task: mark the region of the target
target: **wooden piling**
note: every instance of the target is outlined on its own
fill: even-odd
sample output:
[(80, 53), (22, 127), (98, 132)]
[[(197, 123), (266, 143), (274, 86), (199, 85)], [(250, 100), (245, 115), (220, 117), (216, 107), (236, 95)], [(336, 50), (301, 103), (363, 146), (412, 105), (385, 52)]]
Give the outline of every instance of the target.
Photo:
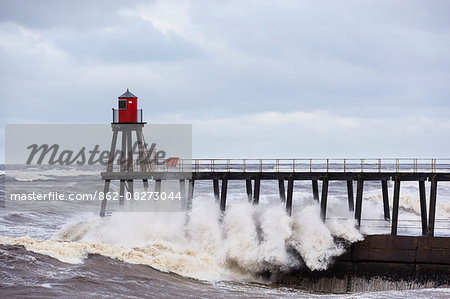
[(124, 205), (125, 195), (125, 180), (120, 180), (119, 193), (119, 204), (120, 206)]
[(312, 180), (313, 197), (316, 201), (319, 201), (319, 196), (318, 185), (318, 181), (316, 180)]
[(292, 212), (293, 191), (294, 185), (294, 181), (293, 177), (289, 177), (288, 180), (287, 198), (286, 203), (286, 211), (289, 216), (291, 216)]
[(126, 144), (127, 143), (126, 130), (122, 130), (121, 133), (122, 140), (121, 144), (121, 148), (120, 165), (120, 171), (122, 172), (127, 171), (127, 170), (126, 163), (127, 165), (126, 157), (126, 153), (127, 149)]
[(186, 204), (186, 208), (189, 212), (192, 208), (192, 201), (194, 193), (194, 188), (195, 180), (193, 179), (189, 179), (188, 184), (188, 196)]
[(425, 183), (425, 181), (424, 180), (420, 180), (419, 183), (419, 191), (420, 201), (421, 217), (422, 231), (422, 235), (425, 236), (426, 235), (428, 230), (427, 227), (427, 219), (426, 202)]
[(382, 187), (382, 195), (383, 201), (384, 215), (384, 219), (386, 220), (390, 220), (390, 215), (389, 202), (388, 187), (387, 180), (383, 180), (381, 181)]
[(362, 208), (363, 192), (364, 180), (361, 175), (360, 177), (359, 175), (357, 182), (356, 204), (355, 211), (355, 219), (357, 220), (357, 224), (358, 228), (360, 227), (361, 223)]
[(128, 192), (130, 193), (130, 197), (126, 197), (126, 199), (131, 198), (129, 199), (134, 200), (134, 189), (133, 185), (134, 183), (132, 179), (131, 180), (127, 180)]
[(186, 200), (186, 196), (185, 181), (184, 179), (180, 179), (179, 181), (180, 189), (180, 197), (182, 201)]
[(324, 177), (322, 183), (322, 195), (320, 205), (320, 212), (322, 221), (324, 221), (325, 223), (326, 215), (327, 203), (328, 191), (328, 187), (329, 181), (327, 177)]
[(354, 196), (353, 185), (353, 181), (351, 180), (347, 180), (347, 184), (348, 202), (348, 207), (350, 212), (353, 212), (354, 210)]
[(286, 200), (285, 190), (284, 179), (279, 179), (278, 181), (279, 189), (279, 193), (281, 202), (285, 202)]
[(219, 202), (220, 198), (219, 189), (219, 180), (217, 179), (213, 179), (213, 186), (215, 201), (218, 202)]
[(109, 154), (108, 162), (107, 166), (106, 171), (109, 172), (113, 171), (113, 167), (114, 163), (116, 146), (118, 134), (118, 130), (117, 128), (113, 128), (113, 136)]
[(223, 213), (225, 211), (226, 207), (227, 191), (228, 179), (226, 178), (225, 177), (222, 181), (222, 187), (220, 201), (220, 209)]
[(398, 176), (395, 176), (394, 183), (394, 192), (393, 203), (392, 220), (391, 235), (397, 235), (398, 221), (399, 206), (400, 192), (400, 184), (401, 182)]
[(437, 181), (435, 176), (432, 176), (431, 179), (430, 200), (429, 213), (429, 215), (428, 236), (434, 237), (435, 219), (436, 202), (437, 196)]
[(103, 196), (104, 196), (102, 201), (101, 204), (100, 216), (103, 217), (105, 216), (107, 200), (107, 194), (109, 190), (110, 182), (110, 180), (105, 180), (104, 191)]
[(145, 191), (149, 190), (148, 189), (149, 183), (148, 185), (148, 180), (147, 179), (143, 179), (143, 186)]
[(253, 204), (259, 204), (260, 188), (260, 179), (261, 178), (257, 177), (254, 182), (254, 191)]
[(157, 193), (159, 196), (161, 192), (161, 181), (162, 180), (158, 179), (156, 180), (155, 181), (155, 191), (154, 189), (155, 193)]
[(250, 202), (252, 201), (252, 184), (251, 179), (246, 179), (246, 191), (249, 203)]
[(127, 153), (128, 151), (127, 160), (127, 170), (128, 172), (132, 172), (133, 170), (133, 158), (132, 143), (132, 139), (131, 130), (127, 129), (126, 131), (127, 141)]

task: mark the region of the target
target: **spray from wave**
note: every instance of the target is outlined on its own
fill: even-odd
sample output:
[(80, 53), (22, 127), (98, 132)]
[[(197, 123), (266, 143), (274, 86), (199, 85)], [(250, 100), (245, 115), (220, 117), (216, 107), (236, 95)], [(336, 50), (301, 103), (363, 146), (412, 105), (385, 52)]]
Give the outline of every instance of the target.
[(284, 204), (269, 204), (256, 206), (244, 201), (231, 204), (224, 215), (220, 214), (217, 204), (194, 199), (195, 204), (187, 219), (186, 213), (115, 213), (109, 218), (94, 218), (67, 224), (49, 240), (38, 240), (27, 237), (16, 238), (0, 237), (0, 243), (25, 246), (27, 250), (49, 255), (64, 262), (73, 263), (80, 263), (90, 254), (98, 254), (131, 263), (148, 265), (158, 270), (206, 280), (254, 280), (264, 271), (281, 271), (303, 266), (316, 270), (326, 269), (333, 259), (344, 252), (343, 242), (337, 242), (335, 236), (351, 243), (363, 238), (356, 228), (353, 218), (343, 222), (333, 218), (325, 223), (321, 222), (318, 205), (312, 201), (306, 202), (290, 217), (286, 214)]

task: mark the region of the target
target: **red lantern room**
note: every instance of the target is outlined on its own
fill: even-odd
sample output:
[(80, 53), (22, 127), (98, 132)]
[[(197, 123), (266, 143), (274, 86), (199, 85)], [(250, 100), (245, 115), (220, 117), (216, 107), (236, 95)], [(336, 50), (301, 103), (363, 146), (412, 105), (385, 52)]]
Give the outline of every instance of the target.
[(125, 93), (118, 97), (118, 110), (113, 109), (113, 123), (142, 123), (142, 109), (137, 109), (137, 97), (128, 90)]

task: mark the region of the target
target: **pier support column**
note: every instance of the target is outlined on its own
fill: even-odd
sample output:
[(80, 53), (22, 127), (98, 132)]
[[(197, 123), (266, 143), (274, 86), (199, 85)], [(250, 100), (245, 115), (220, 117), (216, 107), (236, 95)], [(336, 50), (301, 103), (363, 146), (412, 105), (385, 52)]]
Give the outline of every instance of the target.
[(194, 188), (195, 180), (193, 179), (189, 179), (188, 184), (188, 195), (186, 204), (186, 208), (188, 211), (192, 210), (192, 201), (194, 192)]
[(145, 191), (149, 190), (148, 189), (149, 183), (148, 185), (148, 180), (147, 179), (143, 179), (143, 186)]
[(313, 196), (314, 200), (319, 201), (319, 196), (318, 185), (318, 181), (316, 180), (312, 180), (312, 182)]
[(437, 195), (437, 181), (435, 176), (434, 175), (431, 179), (430, 201), (429, 212), (429, 219), (428, 232), (428, 236), (434, 236), (435, 220), (436, 201)]
[(100, 216), (103, 217), (105, 216), (107, 200), (107, 194), (109, 190), (110, 182), (110, 180), (105, 180), (104, 191), (103, 195), (104, 197), (102, 201), (101, 206)]
[(354, 196), (353, 185), (353, 181), (351, 180), (347, 180), (347, 184), (348, 202), (348, 207), (350, 212), (353, 212), (354, 210)]
[(179, 181), (180, 187), (180, 197), (183, 202), (186, 198), (185, 181), (184, 179), (180, 179)]
[(381, 181), (382, 187), (382, 193), (384, 212), (384, 219), (386, 220), (390, 220), (389, 200), (388, 189), (387, 180), (383, 180)]
[(392, 224), (391, 231), (391, 235), (397, 235), (398, 221), (399, 206), (400, 190), (400, 184), (401, 182), (398, 176), (395, 177), (394, 190), (393, 205)]
[(112, 172), (114, 163), (116, 146), (118, 134), (118, 130), (117, 128), (113, 128), (113, 136), (109, 154), (108, 162), (106, 171), (108, 172)]
[(421, 218), (422, 230), (422, 234), (424, 237), (427, 233), (427, 220), (426, 201), (425, 186), (425, 182), (426, 181), (423, 180), (419, 181), (419, 190), (420, 200)]
[(261, 178), (257, 177), (254, 182), (254, 191), (253, 204), (259, 204), (260, 187), (260, 179)]
[(285, 202), (286, 200), (285, 187), (284, 183), (284, 179), (280, 179), (278, 180), (279, 190), (280, 198), (281, 202)]
[(252, 184), (251, 179), (246, 179), (246, 191), (249, 203), (250, 202), (252, 202)]
[(286, 205), (286, 211), (289, 216), (291, 216), (292, 212), (293, 191), (294, 185), (294, 181), (293, 177), (289, 177), (288, 180), (287, 196)]
[(161, 181), (162, 180), (159, 179), (155, 180), (155, 193), (158, 193), (158, 196), (159, 194), (160, 196), (159, 192), (160, 194), (161, 192)]
[(134, 170), (133, 159), (132, 140), (131, 130), (127, 129), (129, 130), (126, 130), (127, 144), (127, 170), (128, 172), (132, 172)]
[[(128, 191), (130, 194), (130, 199), (134, 201), (134, 181), (132, 180), (128, 180), (127, 187), (128, 185)], [(125, 198), (128, 199), (128, 197)]]
[(328, 190), (328, 186), (329, 182), (328, 177), (324, 177), (322, 183), (322, 199), (321, 197), (320, 207), (321, 218), (325, 223), (326, 216), (327, 202)]
[(219, 180), (217, 179), (213, 179), (213, 187), (215, 199), (216, 202), (219, 202), (220, 198), (219, 189)]
[(226, 207), (227, 191), (228, 179), (226, 178), (225, 177), (222, 181), (222, 186), (220, 202), (220, 209), (223, 213), (225, 211)]
[[(142, 130), (142, 128), (137, 128), (135, 132), (136, 134), (138, 148), (139, 152), (139, 156), (138, 158), (140, 170), (142, 172), (144, 172), (148, 170), (147, 166), (149, 162), (149, 159), (147, 159), (145, 144), (143, 135)], [(148, 189), (148, 181), (147, 179), (143, 179), (143, 186), (145, 191), (149, 190)]]
[(358, 176), (357, 185), (356, 201), (355, 216), (356, 221), (357, 219), (357, 224), (358, 228), (360, 227), (361, 223), (362, 208), (363, 192), (364, 181), (362, 176)]
[(125, 195), (125, 180), (120, 180), (119, 193), (119, 204), (120, 206), (124, 205)]

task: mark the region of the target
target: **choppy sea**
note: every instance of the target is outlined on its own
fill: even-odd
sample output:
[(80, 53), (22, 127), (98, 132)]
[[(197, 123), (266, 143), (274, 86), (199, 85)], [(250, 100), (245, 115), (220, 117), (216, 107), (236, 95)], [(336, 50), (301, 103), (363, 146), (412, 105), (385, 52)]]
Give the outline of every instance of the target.
[[(93, 169), (83, 172), (75, 169), (71, 171), (50, 168), (44, 171), (16, 170), (9, 173), (2, 164), (0, 170), (0, 264), (0, 296), (4, 298), (17, 297), (147, 297), (220, 298), (224, 297), (267, 298), (285, 297), (306, 298), (339, 298), (343, 297), (362, 298), (450, 298), (450, 289), (432, 289), (370, 292), (347, 294), (326, 294), (285, 286), (276, 286), (259, 274), (271, 270), (281, 271), (304, 266), (317, 271), (325, 269), (345, 250), (335, 237), (345, 240), (350, 243), (362, 240), (366, 234), (386, 234), (390, 232), (390, 223), (384, 220), (380, 182), (365, 183), (361, 230), (356, 229), (352, 214), (348, 211), (346, 183), (331, 182), (326, 223), (321, 222), (318, 204), (312, 199), (311, 182), (295, 181), (292, 218), (286, 215), (284, 206), (280, 202), (277, 181), (263, 181), (259, 206), (248, 203), (245, 191), (245, 182), (230, 181), (228, 191), (229, 196), (226, 214), (222, 215), (214, 199), (212, 183), (208, 181), (196, 181), (192, 211), (188, 214), (182, 211), (168, 212), (113, 212), (110, 216), (102, 218), (95, 212), (70, 212), (70, 202), (65, 209), (40, 212), (13, 211), (5, 207), (5, 185), (16, 182), (26, 182), (38, 190), (43, 185), (70, 189), (77, 192), (92, 192), (104, 188), (99, 172)], [(420, 235), (420, 211), (418, 186), (413, 182), (402, 184), (400, 201), (399, 234)], [(436, 236), (450, 236), (450, 183), (439, 183), (438, 190)], [(292, 254), (288, 249), (293, 247), (300, 256)], [(113, 185), (111, 190), (118, 190), (118, 185)]]

